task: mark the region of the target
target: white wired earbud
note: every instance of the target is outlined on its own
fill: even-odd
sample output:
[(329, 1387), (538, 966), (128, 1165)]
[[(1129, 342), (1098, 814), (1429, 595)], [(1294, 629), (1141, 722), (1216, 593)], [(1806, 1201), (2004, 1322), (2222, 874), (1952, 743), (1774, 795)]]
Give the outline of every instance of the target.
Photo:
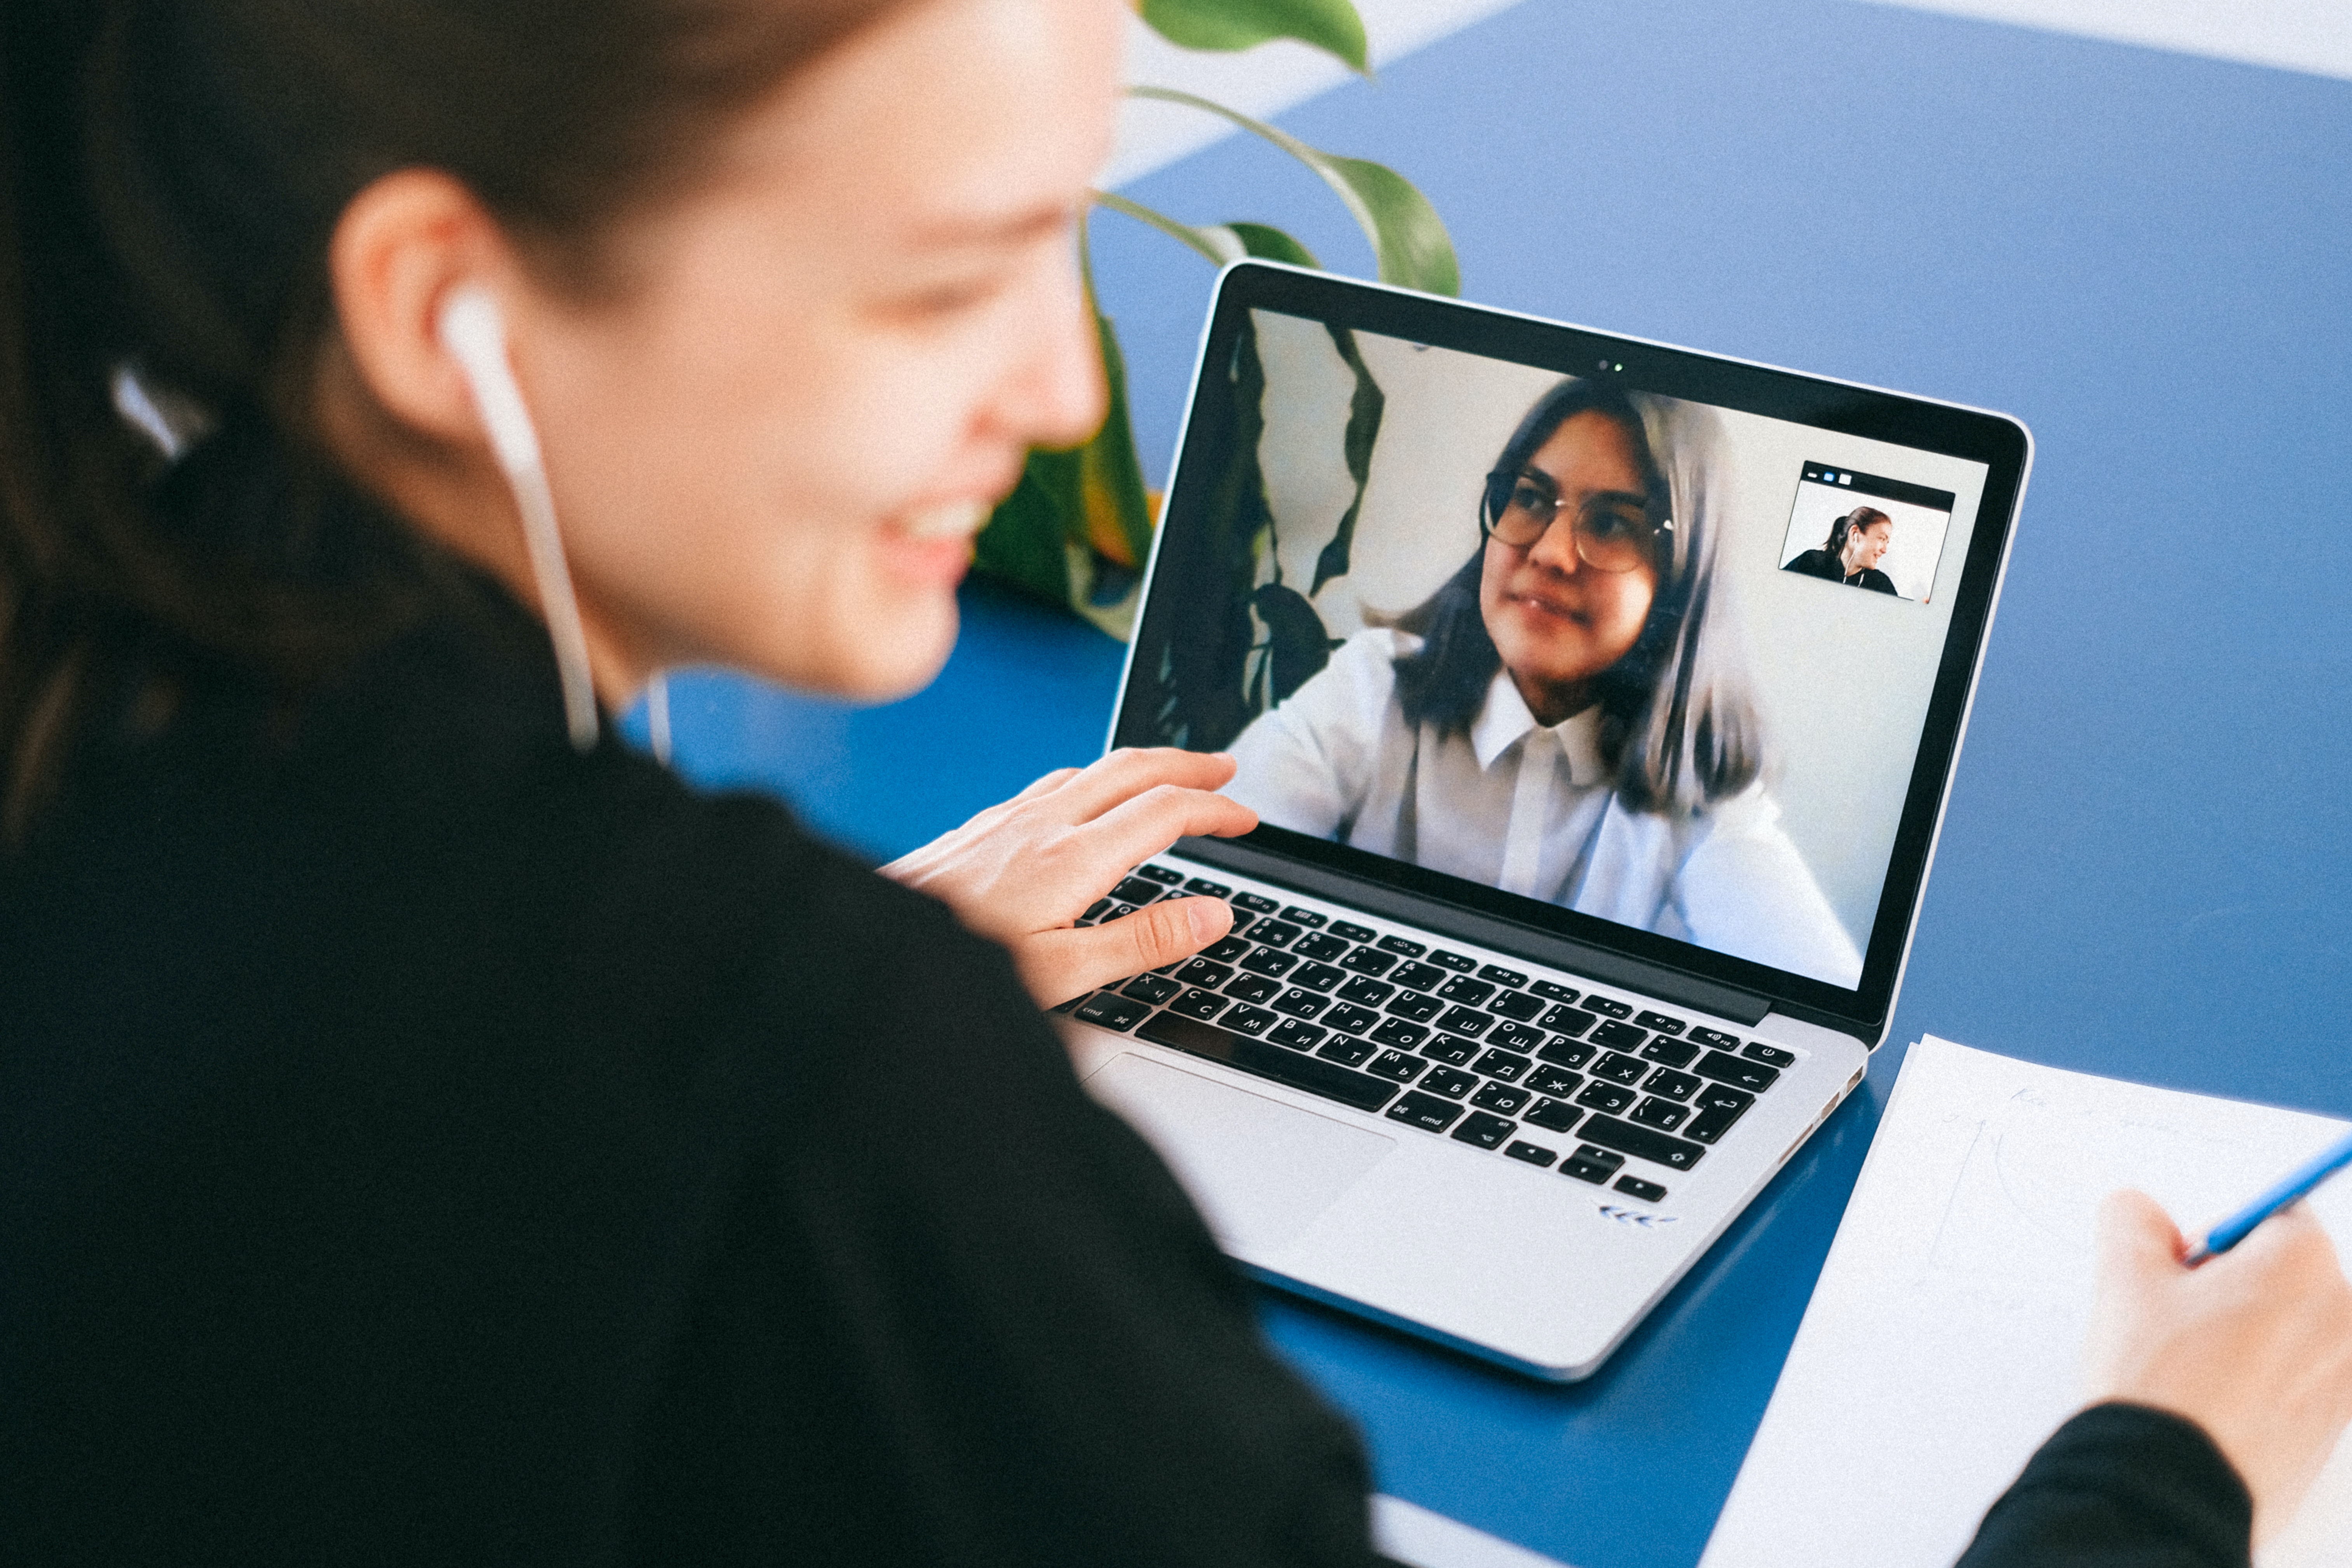
[(489, 436), (495, 458), (511, 489), (522, 521), (527, 548), (560, 673), (571, 742), (578, 752), (592, 751), (599, 735), (599, 717), (585, 638), (559, 531), (541, 453), (534, 427), (509, 364), (501, 317), (494, 296), (485, 285), (469, 282), (452, 290), (437, 317), (438, 338), (463, 372)]

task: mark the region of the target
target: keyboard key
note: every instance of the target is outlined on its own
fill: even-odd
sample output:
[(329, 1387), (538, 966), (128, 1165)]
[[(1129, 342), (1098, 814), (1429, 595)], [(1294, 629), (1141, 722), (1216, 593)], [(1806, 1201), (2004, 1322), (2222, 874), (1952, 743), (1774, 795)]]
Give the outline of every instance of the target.
[(1118, 884), (1108, 895), (1115, 900), (1139, 906), (1150, 902), (1163, 891), (1161, 886), (1150, 880), (1132, 876)]
[(1389, 978), (1397, 984), (1410, 989), (1426, 991), (1445, 977), (1445, 971), (1424, 963), (1412, 962), (1404, 964), (1394, 971)]
[(1261, 946), (1242, 961), (1241, 967), (1255, 973), (1278, 978), (1284, 975), (1299, 962), (1295, 955)]
[(1343, 1005), (1333, 1008), (1321, 1021), (1328, 1026), (1341, 1032), (1355, 1034), (1368, 1033), (1379, 1021), (1379, 1015), (1360, 1006)]
[(1229, 1010), (1219, 1021), (1221, 1026), (1252, 1036), (1263, 1035), (1273, 1025), (1278, 1021), (1278, 1016), (1262, 1007), (1244, 1005)]
[(1690, 1042), (1662, 1035), (1653, 1038), (1649, 1044), (1642, 1048), (1640, 1055), (1645, 1059), (1677, 1068), (1686, 1066), (1699, 1052), (1700, 1047)]
[(1526, 1086), (1536, 1093), (1563, 1098), (1574, 1092), (1585, 1081), (1580, 1073), (1548, 1065), (1539, 1065), (1525, 1080)]
[(1410, 958), (1419, 959), (1427, 951), (1426, 944), (1399, 936), (1391, 935), (1380, 939), (1378, 945), (1383, 950)]
[(1328, 992), (1346, 977), (1343, 972), (1328, 964), (1310, 963), (1291, 976), (1293, 983), (1301, 987), (1319, 992)]
[(1205, 990), (1192, 989), (1170, 1005), (1171, 1009), (1187, 1017), (1202, 1020), (1213, 1019), (1228, 1005), (1227, 1000)]
[(1235, 892), (1230, 900), (1236, 909), (1255, 914), (1267, 915), (1274, 914), (1280, 907), (1278, 901), (1257, 894), (1244, 892)]
[(1136, 912), (1136, 906), (1119, 901), (1114, 901), (1109, 909), (1101, 918), (1101, 923), (1106, 923)]
[(1667, 1100), (1652, 1097), (1643, 1100), (1632, 1113), (1632, 1120), (1643, 1125), (1667, 1131), (1675, 1131), (1689, 1115), (1689, 1108)]
[(1494, 993), (1496, 987), (1488, 982), (1465, 976), (1457, 976), (1447, 981), (1437, 993), (1447, 1000), (1475, 1006), (1484, 1001)]
[(1543, 1060), (1573, 1068), (1582, 1068), (1596, 1055), (1596, 1047), (1555, 1036), (1550, 1041), (1538, 1050), (1537, 1055)]
[(1076, 924), (1090, 924), (1096, 922), (1112, 908), (1113, 900), (1107, 899), (1100, 899), (1088, 906), (1077, 918)]
[(1613, 1184), (1614, 1190), (1653, 1203), (1662, 1200), (1667, 1195), (1667, 1189), (1656, 1184), (1629, 1174), (1619, 1177)]
[(1229, 886), (1195, 877), (1183, 883), (1184, 889), (1188, 892), (1223, 899), (1230, 898), (1234, 890)]
[(1295, 905), (1280, 910), (1283, 919), (1310, 929), (1319, 929), (1327, 923), (1327, 916)]
[(1438, 1021), (1438, 1026), (1473, 1037), (1481, 1035), (1496, 1021), (1492, 1016), (1466, 1006), (1457, 1005), (1445, 1012)]
[(1426, 1023), (1443, 1010), (1444, 1005), (1434, 997), (1426, 994), (1402, 991), (1390, 1001), (1384, 1010), (1391, 1015), (1410, 1019), (1417, 1023)]
[(1591, 1038), (1599, 1044), (1616, 1049), (1630, 1051), (1641, 1046), (1648, 1037), (1647, 1032), (1628, 1024), (1612, 1021), (1602, 1023), (1591, 1032)]
[(1250, 944), (1244, 940), (1229, 933), (1203, 950), (1200, 957), (1217, 963), (1228, 963), (1244, 955), (1250, 950)]
[(1590, 1069), (1595, 1077), (1623, 1084), (1637, 1084), (1649, 1071), (1648, 1066), (1633, 1057), (1612, 1053), (1603, 1058)]
[(1351, 944), (1345, 940), (1327, 932), (1318, 932), (1299, 940), (1293, 947), (1292, 951), (1312, 960), (1326, 962), (1336, 959), (1347, 952)]
[(1409, 1082), (1415, 1079), (1431, 1064), (1398, 1050), (1390, 1050), (1384, 1052), (1370, 1064), (1368, 1070), (1380, 1077), (1401, 1082)]
[(1510, 1142), (1504, 1151), (1507, 1156), (1547, 1169), (1553, 1163), (1557, 1157), (1554, 1152), (1523, 1141)]
[(1251, 934), (1255, 921), (1254, 917), (1244, 913), (1236, 915), (1229, 928), (1228, 936), (1234, 938), (1248, 938)]
[(1328, 1061), (1296, 1055), (1265, 1041), (1253, 1039), (1164, 1011), (1149, 1019), (1137, 1033), (1138, 1037), (1362, 1110), (1380, 1110), (1397, 1092), (1391, 1084)]
[(1493, 964), (1486, 964), (1477, 971), (1479, 977), (1505, 987), (1514, 988), (1524, 987), (1528, 983), (1528, 977), (1523, 973)]
[(1455, 1140), (1472, 1143), (1483, 1149), (1491, 1150), (1497, 1148), (1517, 1129), (1515, 1123), (1504, 1118), (1473, 1110), (1451, 1135)]
[(1560, 1167), (1562, 1174), (1598, 1185), (1605, 1184), (1622, 1164), (1622, 1157), (1585, 1144), (1579, 1148)]
[(1265, 1037), (1277, 1044), (1300, 1051), (1312, 1050), (1325, 1037), (1327, 1032), (1323, 1027), (1295, 1018), (1283, 1018)]
[(1583, 1001), (1583, 1005), (1588, 1010), (1619, 1019), (1629, 1017), (1634, 1010), (1631, 1005), (1622, 1002), (1588, 993)]
[(1268, 946), (1280, 947), (1286, 946), (1304, 933), (1297, 924), (1275, 920), (1261, 920), (1252, 931), (1251, 935), (1254, 941)]
[[(1447, 1066), (1438, 1066), (1430, 1069), (1421, 1080), (1421, 1088), (1424, 1090), (1441, 1095), (1450, 1100), (1459, 1100), (1478, 1084), (1478, 1079), (1473, 1075)], [(1486, 1102), (1483, 1098), (1478, 1102), (1483, 1106)]]
[(1390, 1018), (1381, 1022), (1370, 1033), (1370, 1037), (1381, 1044), (1402, 1049), (1412, 1049), (1418, 1047), (1430, 1032), (1421, 1025), (1400, 1018)]
[(1736, 1049), (1740, 1042), (1738, 1037), (1707, 1027), (1697, 1027), (1690, 1030), (1688, 1037), (1701, 1045), (1728, 1050)]
[(1697, 1113), (1685, 1131), (1685, 1136), (1706, 1144), (1716, 1144), (1754, 1101), (1754, 1097), (1736, 1089), (1711, 1084), (1699, 1096), (1696, 1102)]
[(1523, 1022), (1531, 1021), (1546, 1011), (1546, 1005), (1541, 999), (1521, 991), (1504, 991), (1486, 1003), (1488, 1011), (1505, 1017)]
[(1135, 875), (1169, 887), (1180, 886), (1185, 879), (1182, 873), (1157, 864), (1148, 864), (1137, 868)]
[(1691, 1075), (1662, 1068), (1651, 1075), (1642, 1087), (1649, 1092), (1677, 1101), (1687, 1101), (1702, 1085), (1702, 1080)]
[(1368, 1006), (1378, 1006), (1395, 992), (1395, 987), (1387, 982), (1373, 980), (1368, 977), (1359, 976), (1347, 982), (1339, 994), (1341, 998)]
[(1544, 1028), (1570, 1036), (1580, 1036), (1598, 1021), (1597, 1015), (1563, 1005), (1551, 1008), (1539, 1021)]
[(1075, 1016), (1085, 1022), (1110, 1029), (1123, 1031), (1131, 1028), (1150, 1012), (1149, 1005), (1108, 993), (1100, 993), (1084, 1002), (1076, 1010)]
[(1429, 963), (1452, 970), (1467, 973), (1475, 968), (1475, 961), (1465, 955), (1441, 949), (1433, 952), (1428, 955)]
[(1572, 1129), (1582, 1115), (1581, 1111), (1569, 1105), (1554, 1100), (1541, 1100), (1525, 1114), (1525, 1120), (1528, 1124), (1554, 1131), (1565, 1132)]
[(1667, 1034), (1681, 1034), (1686, 1026), (1685, 1021), (1653, 1011), (1644, 1010), (1636, 1015), (1634, 1022), (1647, 1028)]
[(1346, 1035), (1338, 1035), (1316, 1051), (1317, 1056), (1339, 1061), (1350, 1066), (1360, 1066), (1379, 1049), (1369, 1042)]
[(1313, 993), (1294, 987), (1285, 993), (1272, 1004), (1276, 1011), (1298, 1019), (1314, 1019), (1330, 1005), (1328, 999)]
[(1352, 972), (1375, 977), (1382, 975), (1397, 963), (1397, 959), (1392, 955), (1381, 952), (1371, 947), (1358, 947), (1340, 961), (1340, 966)]
[(1549, 981), (1538, 980), (1531, 983), (1528, 989), (1536, 994), (1554, 1002), (1565, 1004), (1574, 1002), (1580, 994), (1577, 989)]
[(1219, 989), (1225, 994), (1251, 1003), (1264, 1003), (1282, 991), (1282, 984), (1276, 980), (1252, 973), (1243, 973)]
[(1507, 1082), (1516, 1082), (1531, 1064), (1529, 1058), (1497, 1049), (1490, 1049), (1475, 1065), (1475, 1070), (1484, 1075)]
[(1176, 972), (1175, 978), (1187, 984), (1208, 987), (1219, 985), (1233, 975), (1234, 970), (1221, 963), (1212, 962), (1202, 956), (1196, 956)]
[(1405, 1093), (1387, 1113), (1390, 1118), (1435, 1132), (1443, 1132), (1463, 1113), (1461, 1108), (1442, 1099), (1417, 1091)]
[(1362, 942), (1373, 941), (1377, 933), (1370, 929), (1349, 921), (1334, 921), (1328, 928), (1331, 933), (1353, 942)]
[[(1503, 1083), (1490, 1082), (1479, 1090), (1472, 1102), (1476, 1107), (1506, 1115), (1516, 1115), (1535, 1097), (1526, 1089)], [(1440, 1071), (1452, 1071), (1442, 1068)]]
[(1489, 1044), (1517, 1051), (1532, 1052), (1544, 1044), (1547, 1038), (1541, 1030), (1520, 1023), (1506, 1021), (1497, 1025), (1487, 1037)]
[(1794, 1053), (1769, 1046), (1761, 1042), (1751, 1042), (1739, 1053), (1744, 1057), (1765, 1064), (1775, 1068), (1783, 1069), (1795, 1066), (1798, 1059)]
[(1121, 994), (1155, 1005), (1165, 1002), (1181, 991), (1183, 987), (1174, 980), (1156, 974), (1138, 975), (1119, 988)]
[(1706, 1147), (1601, 1113), (1587, 1118), (1580, 1131), (1581, 1136), (1591, 1142), (1684, 1172), (1694, 1167), (1706, 1154)]
[(1633, 1104), (1638, 1097), (1633, 1089), (1603, 1081), (1594, 1081), (1577, 1096), (1575, 1103), (1585, 1108), (1613, 1113), (1621, 1111)]
[(1720, 1051), (1710, 1051), (1692, 1068), (1700, 1075), (1756, 1093), (1768, 1089), (1779, 1079), (1777, 1070), (1761, 1063), (1744, 1060)]
[(1422, 1048), (1422, 1054), (1454, 1066), (1462, 1066), (1476, 1056), (1481, 1047), (1473, 1041), (1447, 1034), (1439, 1034)]

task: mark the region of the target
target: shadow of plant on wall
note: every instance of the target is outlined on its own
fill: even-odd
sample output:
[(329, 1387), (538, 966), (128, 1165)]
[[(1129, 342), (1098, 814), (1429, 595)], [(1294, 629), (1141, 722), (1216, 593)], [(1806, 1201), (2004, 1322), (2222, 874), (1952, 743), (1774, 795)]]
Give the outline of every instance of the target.
[[(1171, 673), (1213, 710), (1231, 710), (1211, 728), (1234, 731), (1323, 667), (1331, 647), (1310, 597), (1349, 569), (1349, 552), (1384, 402), (1349, 331), (1334, 329), (1334, 346), (1357, 380), (1342, 441), (1355, 495), (1304, 592), (1284, 580), (1257, 456), (1264, 381), (1250, 343), (1230, 370), (1235, 381), (1229, 468), (1211, 480), (1221, 492), (1213, 549), (1241, 607), (1194, 668)], [(1105, 425), (1078, 447), (1032, 452), (1022, 479), (979, 537), (976, 569), (1072, 610), (1122, 641), (1130, 636), (1157, 505), (1146, 491), (1129, 414), (1123, 358), (1111, 321), (1095, 310), (1110, 400)], [(1407, 179), (1381, 163), (1326, 153), (1238, 111), (1175, 89), (1138, 85), (1129, 94), (1221, 117), (1289, 153), (1328, 184), (1370, 241), (1381, 281), (1449, 296), (1459, 292), (1458, 267), (1450, 239), (1433, 207)], [(1180, 47), (1230, 52), (1287, 37), (1326, 51), (1360, 73), (1369, 74), (1365, 29), (1350, 0), (1143, 0), (1139, 15), (1157, 32)], [(1305, 247), (1278, 228), (1248, 220), (1194, 226), (1110, 192), (1096, 192), (1096, 205), (1145, 223), (1217, 265), (1250, 257), (1309, 268), (1320, 266)], [(1094, 297), (1091, 261), (1080, 238), (1090, 304)]]

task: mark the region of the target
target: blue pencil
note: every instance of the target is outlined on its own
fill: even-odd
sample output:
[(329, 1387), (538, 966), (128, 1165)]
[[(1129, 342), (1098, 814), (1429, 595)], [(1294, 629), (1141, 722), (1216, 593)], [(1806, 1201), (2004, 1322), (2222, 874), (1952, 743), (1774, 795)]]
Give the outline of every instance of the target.
[(2183, 1260), (2192, 1267), (2235, 1247), (2264, 1220), (2282, 1208), (2307, 1194), (2334, 1173), (2352, 1163), (2352, 1134), (2348, 1134), (2292, 1172), (2231, 1217), (2213, 1227), (2204, 1238), (2192, 1246)]

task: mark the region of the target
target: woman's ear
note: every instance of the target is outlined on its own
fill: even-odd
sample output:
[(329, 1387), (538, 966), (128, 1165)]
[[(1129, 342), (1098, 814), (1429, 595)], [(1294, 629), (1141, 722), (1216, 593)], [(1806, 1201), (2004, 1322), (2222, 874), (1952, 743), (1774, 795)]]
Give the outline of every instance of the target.
[(461, 366), (440, 338), (441, 310), (453, 291), (468, 283), (495, 284), (515, 273), (497, 223), (461, 182), (436, 171), (411, 168), (384, 175), (362, 189), (345, 208), (331, 237), (328, 257), (330, 282), (342, 342), (361, 383), (383, 412), (412, 433), (442, 441), (478, 444), (487, 438)]

